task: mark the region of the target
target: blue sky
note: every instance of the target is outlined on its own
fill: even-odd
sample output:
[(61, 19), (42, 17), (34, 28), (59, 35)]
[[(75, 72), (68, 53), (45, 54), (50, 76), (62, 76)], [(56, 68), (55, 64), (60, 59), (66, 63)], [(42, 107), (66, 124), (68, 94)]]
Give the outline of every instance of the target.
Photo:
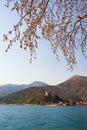
[(36, 80), (46, 82), (46, 83), (54, 85), (62, 82), (66, 80), (74, 75), (80, 75), (87, 76), (87, 58), (86, 61), (79, 50), (77, 53), (77, 59), (78, 63), (77, 66), (74, 71), (67, 71), (67, 66), (64, 58), (61, 52), (59, 55), (60, 59), (60, 62), (58, 62), (56, 58), (52, 52), (51, 47), (48, 41), (42, 40), (39, 41), (38, 45), (39, 48), (36, 53), (37, 53), (37, 58), (30, 63), (29, 62), (29, 52), (21, 49), (19, 47), (19, 43), (15, 43), (10, 50), (6, 53), (5, 50), (7, 46), (7, 43), (4, 43), (3, 40), (3, 34), (8, 32), (8, 31), (12, 29), (12, 25), (13, 27), (17, 22), (17, 18), (18, 18), (14, 11), (13, 13), (5, 7), (4, 7), (2, 3), (0, 3), (0, 19), (1, 17), (0, 24), (0, 85), (3, 84), (11, 83), (18, 84), (28, 84)]

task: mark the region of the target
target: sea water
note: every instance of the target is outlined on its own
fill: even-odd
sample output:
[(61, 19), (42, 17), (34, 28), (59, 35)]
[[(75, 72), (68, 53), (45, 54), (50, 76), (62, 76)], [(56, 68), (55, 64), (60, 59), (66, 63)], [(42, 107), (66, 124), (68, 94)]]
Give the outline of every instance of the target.
[(0, 105), (0, 130), (87, 130), (87, 106), (30, 106), (12, 105)]

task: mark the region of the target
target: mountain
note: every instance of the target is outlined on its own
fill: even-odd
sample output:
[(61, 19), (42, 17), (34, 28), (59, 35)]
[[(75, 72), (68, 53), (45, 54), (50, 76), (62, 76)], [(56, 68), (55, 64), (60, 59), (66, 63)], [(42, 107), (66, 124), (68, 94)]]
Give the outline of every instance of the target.
[(58, 93), (65, 94), (60, 90), (62, 89), (52, 86), (47, 86), (43, 87), (31, 87), (20, 91), (9, 95), (2, 98), (0, 98), (0, 103), (9, 104), (38, 104), (43, 105), (47, 103), (62, 101), (62, 97), (61, 99), (58, 95)]
[(77, 75), (72, 77), (66, 81), (62, 83), (57, 85), (56, 87), (61, 88), (64, 90), (66, 94), (63, 96), (66, 98), (70, 98), (68, 99), (72, 98), (71, 99), (79, 97), (78, 98), (86, 97), (87, 95), (87, 77), (83, 76), (79, 76)]
[(26, 85), (21, 85), (11, 84), (8, 84), (0, 86), (0, 97), (5, 96), (9, 94), (13, 93), (26, 88)]
[(48, 86), (50, 85), (39, 87), (34, 87), (36, 86), (30, 87), (25, 89), (14, 93), (4, 97), (0, 98), (0, 103), (7, 104), (35, 104), (44, 105), (57, 103), (58, 104), (62, 102), (62, 104), (74, 105), (78, 103), (84, 105), (82, 104), (86, 104), (87, 106), (87, 77), (81, 76), (77, 76), (79, 75), (75, 76), (74, 76), (62, 83), (54, 86)]
[(40, 81), (34, 81), (33, 83), (26, 85), (29, 87), (33, 86), (34, 87), (41, 87), (49, 85), (45, 83)]
[(14, 84), (8, 84), (0, 86), (0, 97), (2, 97), (10, 94), (24, 89), (35, 86), (36, 87), (40, 87), (48, 85), (47, 84), (43, 82), (39, 81), (36, 81), (30, 84), (25, 85), (25, 84), (20, 85)]

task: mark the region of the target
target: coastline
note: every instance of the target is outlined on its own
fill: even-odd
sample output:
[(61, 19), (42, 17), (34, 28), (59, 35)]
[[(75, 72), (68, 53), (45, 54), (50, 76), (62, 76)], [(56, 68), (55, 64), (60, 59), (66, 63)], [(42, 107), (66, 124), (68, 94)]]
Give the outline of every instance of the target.
[(79, 102), (65, 102), (51, 103), (46, 103), (44, 104), (40, 103), (42, 104), (35, 103), (31, 104), (33, 103), (30, 104), (26, 103), (1, 103), (0, 105), (17, 105), (30, 106), (87, 106), (87, 102), (83, 102), (81, 101)]
[(63, 103), (65, 104), (52, 103), (54, 104), (41, 104), (43, 105), (37, 104), (18, 104), (18, 105), (31, 106), (87, 106), (87, 104), (70, 104), (72, 105), (68, 104)]
[(47, 106), (52, 107), (65, 106), (63, 107), (70, 106), (87, 106), (87, 104), (83, 104), (75, 105), (64, 105), (52, 104), (41, 105), (35, 104), (0, 104), (1, 105), (13, 105), (26, 106)]

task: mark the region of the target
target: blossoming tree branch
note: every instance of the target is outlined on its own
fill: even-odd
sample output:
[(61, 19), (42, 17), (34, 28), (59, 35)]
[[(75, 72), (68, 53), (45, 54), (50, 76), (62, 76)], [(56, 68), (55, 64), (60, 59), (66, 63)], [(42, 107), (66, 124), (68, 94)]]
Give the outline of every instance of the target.
[[(38, 47), (38, 40), (42, 38), (49, 41), (50, 45), (51, 43), (53, 53), (59, 58), (58, 50), (61, 49), (62, 52), (66, 59), (67, 65), (69, 65), (70, 69), (73, 69), (75, 64), (77, 63), (75, 54), (77, 50), (81, 49), (83, 55), (86, 56), (87, 46), (87, 0), (6, 0), (6, 5), (4, 5), (8, 8), (11, 8), (11, 11), (16, 11), (20, 19), (19, 20), (8, 33), (3, 35), (3, 40), (8, 42), (8, 46), (6, 50), (7, 52), (15, 42), (19, 41), (20, 47), (20, 48), (29, 49), (30, 51), (30, 62), (34, 56), (35, 58), (36, 56), (36, 50)], [(21, 31), (22, 29), (23, 27), (23, 31)]]

